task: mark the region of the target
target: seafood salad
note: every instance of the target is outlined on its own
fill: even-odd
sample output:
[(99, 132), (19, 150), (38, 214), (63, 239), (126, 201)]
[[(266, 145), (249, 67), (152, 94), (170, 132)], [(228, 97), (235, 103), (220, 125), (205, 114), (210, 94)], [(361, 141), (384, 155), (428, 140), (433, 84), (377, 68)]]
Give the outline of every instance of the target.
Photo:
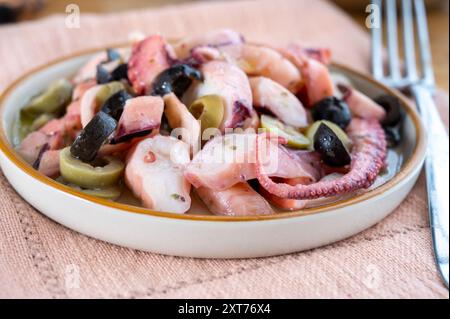
[(22, 108), (18, 117), (16, 150), (33, 168), (67, 186), (90, 195), (120, 202), (131, 196), (139, 205), (153, 210), (183, 214), (189, 211), (194, 202), (200, 200), (211, 214), (234, 216), (265, 215), (287, 210), (297, 210), (354, 195), (370, 187), (385, 168), (388, 150), (401, 142), (401, 130), (404, 114), (399, 101), (391, 96), (382, 96), (372, 99), (356, 89), (347, 78), (333, 76), (330, 71), (331, 50), (295, 44), (279, 47), (248, 42), (237, 31), (222, 29), (170, 42), (158, 34), (135, 40), (131, 47), (109, 49), (93, 56), (70, 78), (57, 79)]

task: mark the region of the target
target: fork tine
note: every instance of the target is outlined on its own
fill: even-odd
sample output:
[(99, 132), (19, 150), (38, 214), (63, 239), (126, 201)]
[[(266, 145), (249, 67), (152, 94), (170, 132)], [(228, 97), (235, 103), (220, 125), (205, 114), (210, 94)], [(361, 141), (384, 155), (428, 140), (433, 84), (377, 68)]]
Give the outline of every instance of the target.
[(388, 48), (389, 62), (390, 76), (394, 81), (400, 79), (400, 73), (399, 58), (398, 45), (397, 22), (397, 7), (396, 9), (397, 1), (395, 0), (386, 0), (386, 4), (387, 30), (387, 44)]
[(372, 72), (375, 78), (379, 80), (383, 78), (384, 74), (383, 69), (382, 46), (382, 10), (381, 12), (382, 5), (381, 0), (372, 0), (372, 5), (379, 11), (373, 12), (379, 20), (379, 25), (371, 26), (372, 38), (371, 36), (372, 46)]
[(423, 73), (423, 77), (427, 85), (434, 88), (434, 76), (432, 62), (428, 30), (426, 13), (425, 6), (423, 0), (415, 0), (414, 2), (415, 6), (417, 23), (419, 46), (420, 44), (420, 56), (422, 67)]
[(406, 73), (409, 81), (417, 81), (416, 59), (415, 54), (414, 30), (413, 23), (413, 15), (412, 0), (402, 0), (403, 31), (404, 53), (405, 55)]

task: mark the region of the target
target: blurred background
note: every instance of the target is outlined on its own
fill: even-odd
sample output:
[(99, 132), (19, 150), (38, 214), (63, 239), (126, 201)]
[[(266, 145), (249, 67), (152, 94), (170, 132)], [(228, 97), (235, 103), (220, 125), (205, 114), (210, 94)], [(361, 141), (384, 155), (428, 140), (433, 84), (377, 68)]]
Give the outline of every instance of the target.
[[(83, 12), (100, 13), (107, 13), (161, 6), (168, 5), (173, 5), (191, 2), (200, 1), (201, 0), (99, 0), (6, 0), (0, 0), (0, 23), (9, 23), (19, 21), (34, 19), (38, 19), (52, 14), (65, 12), (66, 6), (71, 3), (77, 4)], [(328, 0), (333, 2), (358, 18), (358, 14), (364, 19), (364, 9), (371, 0)], [(449, 0), (426, 0), (427, 6), (431, 13), (444, 16), (448, 19), (448, 14)], [(214, 0), (202, 0), (205, 1), (216, 1)]]
[[(3, 25), (10, 26), (16, 23), (44, 18), (53, 14), (64, 14), (67, 5), (71, 3), (77, 4), (82, 12), (87, 13), (108, 13), (178, 4), (183, 4), (200, 0), (89, 0), (0, 0), (0, 29)], [(436, 78), (439, 85), (448, 92), (449, 88), (448, 72), (449, 66), (449, 0), (426, 0), (433, 58), (435, 66)], [(363, 27), (366, 19), (365, 7), (370, 3), (370, 0), (327, 0), (339, 6), (355, 19), (354, 20)], [(202, 0), (205, 1), (216, 1), (214, 0)], [(259, 0), (252, 0), (256, 2)]]

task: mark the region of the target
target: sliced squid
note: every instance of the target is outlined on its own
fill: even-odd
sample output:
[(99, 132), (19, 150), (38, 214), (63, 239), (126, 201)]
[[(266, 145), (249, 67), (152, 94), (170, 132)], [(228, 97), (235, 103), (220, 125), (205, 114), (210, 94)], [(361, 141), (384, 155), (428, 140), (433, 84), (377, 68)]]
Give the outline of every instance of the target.
[(173, 63), (175, 56), (171, 47), (161, 35), (152, 35), (134, 44), (129, 62), (128, 63), (128, 77), (135, 91), (138, 95), (142, 95), (146, 93), (151, 86), (152, 83), (159, 73), (168, 68)]
[(250, 83), (253, 95), (253, 105), (258, 108), (262, 108), (266, 109), (276, 116), (280, 120), (286, 124), (296, 127), (304, 127), (308, 125), (307, 116), (306, 112), (301, 102), (297, 99), (298, 98), (285, 88), (273, 80), (263, 77), (255, 77), (250, 79)]
[(233, 30), (227, 29), (220, 29), (218, 30), (214, 30), (204, 34), (185, 37), (179, 41), (174, 44), (174, 49), (178, 58), (180, 59), (184, 59), (188, 58), (191, 53), (192, 49), (199, 46), (209, 46), (214, 47), (226, 45), (231, 44), (237, 44), (245, 42), (242, 35)]
[(164, 112), (169, 124), (172, 129), (172, 133), (176, 133), (176, 137), (181, 136), (181, 140), (190, 146), (191, 155), (198, 152), (200, 145), (200, 136), (201, 132), (200, 128), (200, 124), (189, 111), (185, 105), (181, 103), (174, 93), (171, 93), (165, 96), (164, 95), (165, 108)]
[(217, 191), (203, 187), (197, 189), (196, 192), (211, 212), (216, 215), (233, 216), (248, 216), (273, 214), (274, 212), (270, 204), (247, 183), (239, 183), (225, 190)]
[(183, 173), (183, 168), (190, 161), (189, 147), (187, 144), (172, 137), (158, 135), (152, 138), (148, 138), (138, 143), (129, 155), (125, 171), (125, 181), (127, 185), (142, 202), (145, 207), (158, 211), (178, 213), (181, 214), (189, 210), (191, 204), (190, 189), (190, 185)]
[(245, 73), (237, 67), (224, 61), (212, 61), (202, 65), (200, 69), (204, 78), (204, 82), (195, 82), (183, 96), (183, 100), (188, 107), (198, 98), (208, 95), (218, 95), (223, 99), (224, 109), (224, 117), (220, 126), (222, 132), (227, 128), (243, 127), (246, 120), (251, 117), (253, 113), (252, 98), (252, 94), (249, 82)]
[[(256, 178), (256, 152), (255, 147), (257, 134), (228, 134), (214, 138), (206, 144), (200, 152), (196, 154), (191, 162), (187, 167), (185, 173), (186, 178), (196, 187), (206, 187), (215, 190), (224, 190), (238, 183)], [(309, 156), (310, 152), (294, 151), (281, 146), (276, 140), (271, 140), (266, 144), (262, 155), (265, 159), (264, 167), (271, 177), (293, 178), (302, 177), (311, 181), (315, 181), (319, 179), (321, 175), (320, 169), (316, 167), (316, 162)]]
[(338, 84), (337, 87), (342, 95), (343, 100), (347, 103), (352, 114), (357, 117), (365, 119), (375, 119), (381, 122), (385, 118), (386, 114), (384, 108), (362, 93), (355, 89), (349, 86), (342, 84)]

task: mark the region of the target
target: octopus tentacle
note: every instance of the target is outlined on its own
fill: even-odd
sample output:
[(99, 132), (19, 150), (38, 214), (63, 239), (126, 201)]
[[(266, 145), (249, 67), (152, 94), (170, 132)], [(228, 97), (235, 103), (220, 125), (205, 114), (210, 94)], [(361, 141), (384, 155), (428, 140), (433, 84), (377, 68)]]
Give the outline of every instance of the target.
[(350, 171), (342, 177), (335, 180), (326, 180), (308, 185), (291, 185), (283, 183), (276, 183), (263, 171), (264, 167), (260, 164), (258, 148), (262, 138), (267, 138), (267, 135), (259, 135), (256, 143), (257, 161), (256, 170), (257, 178), (262, 187), (272, 194), (282, 198), (297, 199), (312, 199), (331, 196), (351, 192), (363, 188), (367, 188), (371, 186), (375, 180), (385, 161), (387, 145), (384, 132), (378, 121), (374, 120), (353, 119), (347, 130), (348, 135), (353, 140), (352, 161)]

